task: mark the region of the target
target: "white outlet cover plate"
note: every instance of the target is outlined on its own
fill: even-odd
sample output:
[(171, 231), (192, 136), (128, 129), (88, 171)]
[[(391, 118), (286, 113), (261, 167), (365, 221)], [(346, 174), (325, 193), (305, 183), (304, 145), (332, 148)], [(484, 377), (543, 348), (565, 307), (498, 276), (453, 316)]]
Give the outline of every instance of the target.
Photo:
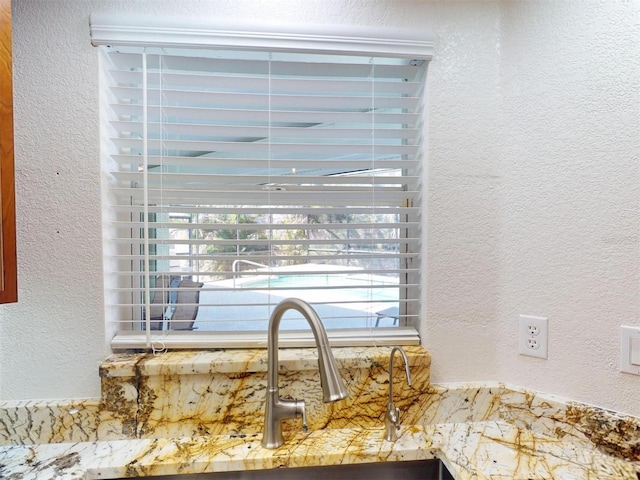
[[(548, 355), (548, 319), (544, 317), (525, 315), (519, 315), (519, 322), (518, 336), (519, 346), (519, 354), (529, 356), (547, 359)], [(529, 328), (531, 326), (535, 327), (534, 329), (538, 333), (532, 334)], [(531, 347), (532, 343), (538, 347)]]
[(638, 375), (640, 375), (640, 327), (622, 326), (620, 328), (620, 370), (623, 372)]

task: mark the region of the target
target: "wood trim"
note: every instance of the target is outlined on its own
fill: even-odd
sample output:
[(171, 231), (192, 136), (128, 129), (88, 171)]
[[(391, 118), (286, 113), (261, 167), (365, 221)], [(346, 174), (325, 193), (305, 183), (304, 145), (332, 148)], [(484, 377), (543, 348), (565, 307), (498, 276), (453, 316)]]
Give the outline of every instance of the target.
[(0, 190), (1, 215), (0, 244), (0, 303), (17, 302), (17, 266), (16, 243), (15, 204), (14, 152), (13, 145), (14, 136), (13, 125), (12, 53), (11, 18), (11, 0), (0, 0)]

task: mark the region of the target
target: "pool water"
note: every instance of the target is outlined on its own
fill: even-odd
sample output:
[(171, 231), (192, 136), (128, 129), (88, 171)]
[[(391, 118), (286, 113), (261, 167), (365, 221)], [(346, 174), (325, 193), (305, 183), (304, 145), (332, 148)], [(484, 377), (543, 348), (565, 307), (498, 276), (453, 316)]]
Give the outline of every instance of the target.
[[(374, 276), (360, 273), (348, 274), (303, 274), (284, 273), (265, 276), (246, 276), (230, 281), (209, 283), (201, 293), (199, 313), (196, 322), (197, 331), (265, 330), (273, 307), (283, 299), (289, 297), (297, 297), (311, 303), (321, 318), (326, 328), (367, 328), (375, 326), (397, 326), (397, 318), (392, 315), (378, 315), (378, 313), (393, 310), (397, 311), (400, 291), (397, 280), (390, 277)], [(296, 311), (289, 311), (283, 317), (281, 328), (287, 330), (308, 329), (308, 324)]]
[(333, 289), (348, 289), (349, 295), (359, 300), (376, 300), (380, 301), (393, 300), (398, 300), (398, 282), (390, 278), (359, 275), (360, 276), (335, 274), (317, 275), (301, 275), (288, 274), (284, 275), (277, 275), (262, 279), (253, 279), (240, 283), (241, 288), (255, 290), (265, 289), (276, 290), (296, 290), (319, 289), (326, 288), (329, 292)]

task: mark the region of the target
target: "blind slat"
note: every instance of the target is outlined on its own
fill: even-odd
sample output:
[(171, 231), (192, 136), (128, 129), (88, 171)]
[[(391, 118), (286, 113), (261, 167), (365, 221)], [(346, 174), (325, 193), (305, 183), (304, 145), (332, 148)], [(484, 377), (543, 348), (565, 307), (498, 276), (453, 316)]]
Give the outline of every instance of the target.
[[(360, 128), (347, 126), (340, 128), (322, 127), (317, 129), (312, 126), (298, 127), (275, 127), (267, 125), (237, 125), (182, 123), (162, 123), (148, 122), (148, 129), (152, 132), (156, 131), (167, 137), (176, 135), (207, 136), (214, 138), (232, 137), (240, 140), (254, 137), (265, 139), (270, 136), (276, 139), (282, 138), (329, 139), (367, 139), (371, 145), (372, 128)], [(418, 129), (412, 128), (375, 128), (375, 136), (378, 139), (410, 140), (415, 138), (420, 133)], [(117, 131), (126, 132), (130, 135), (140, 134), (143, 130), (143, 125), (141, 121), (115, 121), (110, 123)]]
[[(347, 230), (351, 231), (366, 230), (371, 230), (373, 226), (376, 231), (383, 232), (393, 228), (398, 228), (397, 222), (382, 222), (376, 222), (374, 226), (370, 223), (324, 223), (320, 224), (314, 223), (270, 223), (266, 225), (267, 228), (273, 230), (292, 230), (296, 229), (315, 230), (329, 230), (336, 231)], [(173, 228), (177, 231), (184, 230), (200, 230), (200, 231), (225, 229), (234, 230), (264, 230), (266, 224), (258, 223), (207, 223), (149, 222), (150, 228), (163, 229)], [(145, 225), (142, 221), (131, 221), (113, 222), (114, 226), (128, 228), (141, 228)], [(420, 224), (416, 222), (404, 222), (403, 227), (416, 227)]]
[[(368, 175), (348, 176), (341, 176), (335, 175), (323, 181), (331, 183), (325, 186), (317, 186), (318, 176), (303, 175), (291, 173), (287, 175), (275, 174), (268, 178), (270, 187), (264, 185), (265, 175), (254, 175), (242, 174), (241, 171), (235, 174), (231, 173), (224, 175), (220, 174), (174, 173), (164, 173), (148, 172), (147, 180), (149, 187), (155, 187), (159, 184), (170, 188), (174, 185), (182, 185), (186, 182), (192, 186), (199, 185), (222, 185), (255, 186), (260, 189), (266, 189), (270, 188), (283, 190), (296, 187), (312, 190), (335, 189), (337, 185), (348, 185), (350, 190), (359, 188), (363, 186), (370, 189), (374, 187), (381, 188), (386, 188), (410, 183), (413, 178), (408, 176), (389, 176), (372, 172)], [(113, 177), (121, 181), (140, 182), (144, 179), (141, 172), (116, 172)]]
[[(306, 241), (284, 239), (274, 240), (267, 238), (258, 238), (254, 239), (244, 239), (240, 240), (234, 239), (218, 239), (214, 241), (203, 239), (175, 239), (170, 242), (161, 242), (160, 240), (151, 243), (171, 245), (208, 245), (214, 243), (220, 245), (235, 245), (246, 246), (250, 245), (259, 246), (268, 246), (272, 245), (276, 246), (289, 245), (333, 245), (345, 243), (358, 244), (356, 243), (364, 244), (367, 242), (360, 242), (356, 239), (348, 241), (344, 239), (317, 239)], [(378, 239), (374, 242), (368, 242), (383, 245), (407, 245), (418, 244), (419, 238), (411, 238), (399, 240), (393, 239)], [(131, 240), (126, 238), (121, 238), (115, 237), (112, 242), (119, 243), (128, 243), (133, 246), (143, 246), (145, 243), (144, 239)]]
[[(166, 87), (176, 86), (185, 87), (198, 87), (209, 91), (222, 89), (236, 91), (243, 88), (251, 90), (256, 88), (255, 78), (230, 72), (224, 75), (205, 72), (189, 73), (163, 73), (156, 77), (158, 81), (152, 84), (155, 89), (161, 84)], [(264, 72), (263, 88), (267, 91), (269, 87), (274, 92), (313, 92), (317, 94), (330, 92), (353, 93), (359, 94), (371, 88), (372, 80), (338, 80), (329, 78), (317, 79), (313, 77), (307, 78), (281, 78), (272, 79), (269, 83), (268, 72)], [(407, 81), (401, 82), (394, 78), (390, 82), (378, 77), (375, 82), (375, 91), (376, 95), (391, 94), (413, 96), (421, 87), (421, 83)], [(121, 70), (110, 70), (109, 73), (112, 79), (121, 84), (141, 84), (143, 76), (141, 71)], [(309, 76), (311, 71), (301, 72)], [(155, 79), (151, 75), (151, 80)]]
[[(182, 216), (207, 213), (212, 214), (220, 214), (229, 213), (230, 210), (228, 206), (200, 206), (174, 205), (170, 211), (177, 216)], [(353, 207), (345, 208), (339, 207), (324, 207), (322, 211), (326, 215), (344, 214), (347, 213), (356, 214), (371, 213), (371, 206), (355, 208)], [(391, 214), (403, 214), (415, 218), (418, 211), (417, 207), (397, 206), (390, 206), (386, 205), (378, 208), (380, 213)], [(114, 212), (139, 215), (143, 213), (144, 209), (141, 205), (122, 204), (118, 204), (114, 202), (112, 208)], [(260, 206), (248, 206), (244, 205), (242, 209), (243, 213), (255, 215), (270, 214), (273, 209)], [(304, 215), (317, 213), (317, 208), (307, 208), (299, 206), (293, 207), (289, 206), (286, 211), (292, 215)], [(148, 207), (148, 211), (153, 214), (166, 213), (168, 207), (155, 205)]]
[[(265, 155), (269, 152), (273, 155), (332, 155), (337, 157), (357, 154), (368, 155), (374, 148), (376, 154), (381, 155), (395, 154), (400, 155), (416, 155), (419, 150), (419, 145), (389, 144), (377, 144), (373, 145), (359, 144), (354, 145), (350, 144), (294, 143), (236, 142), (189, 140), (155, 139), (147, 139), (147, 147), (152, 150), (163, 151), (189, 150), (198, 154), (210, 153), (222, 151), (230, 153), (237, 152), (243, 153), (247, 152)], [(130, 149), (137, 149), (142, 152), (144, 143), (142, 139), (132, 138), (111, 138), (117, 148)]]
[[(377, 108), (374, 116), (368, 111), (353, 112), (339, 111), (328, 112), (308, 109), (303, 111), (287, 110), (280, 110), (274, 111), (250, 109), (215, 108), (200, 106), (178, 106), (165, 105), (161, 106), (148, 106), (146, 110), (151, 118), (180, 118), (192, 123), (197, 120), (208, 120), (212, 122), (247, 122), (252, 125), (272, 123), (276, 125), (292, 123), (315, 125), (319, 123), (356, 124), (370, 123), (376, 125), (391, 124), (389, 125), (405, 124), (412, 126), (418, 125), (421, 119), (420, 113), (387, 111)], [(118, 117), (141, 117), (143, 107), (139, 104), (122, 104), (110, 103), (109, 107)]]
[[(220, 205), (228, 205), (230, 211), (238, 212), (240, 205), (262, 205), (269, 203), (275, 208), (286, 207), (297, 202), (303, 206), (313, 205), (319, 208), (330, 207), (347, 207), (351, 205), (358, 208), (368, 204), (373, 208), (382, 207), (389, 205), (400, 205), (406, 199), (416, 200), (419, 196), (418, 192), (395, 191), (385, 192), (379, 192), (367, 202), (362, 195), (348, 191), (326, 190), (322, 192), (306, 192), (303, 197), (291, 191), (276, 191), (272, 193), (230, 190), (210, 191), (186, 190), (166, 191), (149, 191), (149, 202), (154, 204), (167, 203), (183, 204), (187, 203), (200, 204), (207, 202)], [(135, 202), (142, 202), (143, 193), (135, 191), (128, 194), (115, 188), (112, 193)]]
[[(226, 59), (223, 50), (214, 58), (201, 55), (197, 52), (176, 55), (166, 54), (160, 55), (148, 54), (150, 71), (158, 68), (161, 60), (165, 71), (198, 72), (215, 72), (221, 74), (268, 75), (270, 66), (273, 75), (318, 77), (325, 78), (339, 77), (346, 78), (367, 78), (372, 72), (371, 57), (348, 57), (336, 55), (333, 62), (328, 61), (326, 56), (316, 56), (312, 54), (306, 54), (297, 61), (293, 55), (284, 53), (289, 61), (275, 58), (272, 52), (262, 52), (257, 59), (255, 50), (245, 56), (241, 50), (226, 51)], [(417, 64), (400, 60), (380, 58), (375, 66), (376, 79), (394, 78), (411, 79), (421, 78), (424, 74), (423, 64)], [(111, 51), (109, 70), (116, 68), (127, 71), (142, 69), (141, 52), (132, 53)], [(268, 65), (270, 56), (272, 65)]]
[[(315, 95), (277, 94), (219, 92), (180, 90), (158, 89), (148, 88), (147, 92), (149, 105), (161, 107), (166, 101), (168, 105), (175, 104), (179, 105), (232, 106), (239, 109), (257, 107), (277, 109), (288, 108), (313, 108), (325, 111), (332, 108), (341, 111), (356, 111), (364, 109), (380, 108), (411, 109), (417, 108), (421, 103), (420, 97), (397, 96), (365, 96), (329, 95)], [(142, 102), (142, 92), (140, 88), (130, 87), (113, 87), (111, 91), (114, 97), (130, 103)]]
[[(212, 160), (213, 157), (205, 156), (194, 157), (174, 156), (168, 158), (161, 156), (148, 155), (148, 165), (161, 165), (169, 163), (177, 168), (197, 167), (202, 168), (211, 167), (212, 161), (225, 166), (231, 165), (235, 168), (257, 169), (262, 168), (289, 169), (300, 167), (300, 162), (304, 162), (305, 169), (319, 169), (338, 164), (349, 171), (354, 170), (367, 171), (375, 161), (376, 169), (382, 169), (417, 170), (419, 166), (419, 159), (408, 159), (397, 156), (391, 156), (373, 159), (369, 158), (350, 158), (335, 160), (320, 159), (319, 160), (294, 158), (284, 159), (260, 159), (241, 157), (230, 158), (217, 156)], [(142, 160), (139, 155), (112, 155), (112, 160), (121, 165), (122, 170), (128, 165), (136, 169), (141, 165)]]
[[(399, 261), (403, 261), (417, 258), (417, 254), (406, 254), (390, 251), (386, 254), (377, 254), (371, 255), (352, 250), (348, 251), (345, 250), (337, 254), (323, 254), (313, 253), (313, 257), (315, 261), (331, 260), (344, 263), (351, 260), (384, 259)], [(232, 261), (241, 260), (241, 261), (248, 260), (253, 262), (267, 264), (271, 258), (267, 255), (261, 255), (258, 253), (254, 253), (249, 256), (239, 258), (231, 254), (190, 254), (186, 256), (182, 255), (147, 255), (152, 260), (174, 260), (185, 259), (199, 262), (205, 260), (222, 261), (226, 262), (231, 259)], [(126, 261), (130, 261), (141, 260), (146, 257), (143, 253), (136, 255), (129, 254), (113, 255), (113, 257)], [(299, 260), (299, 256), (289, 255), (280, 255), (277, 259), (281, 262), (289, 262), (292, 260)], [(253, 266), (250, 271), (252, 275), (260, 276), (262, 274), (258, 267)], [(124, 272), (119, 272), (127, 275), (131, 275), (130, 269)], [(415, 272), (415, 269), (405, 269), (402, 271)], [(234, 270), (224, 270), (223, 272), (228, 272)], [(274, 274), (269, 271), (269, 275)]]

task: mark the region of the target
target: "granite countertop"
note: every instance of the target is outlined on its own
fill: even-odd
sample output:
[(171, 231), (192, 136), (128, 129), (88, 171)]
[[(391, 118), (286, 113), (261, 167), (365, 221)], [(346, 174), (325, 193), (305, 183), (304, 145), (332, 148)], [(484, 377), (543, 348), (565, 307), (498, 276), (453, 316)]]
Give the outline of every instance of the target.
[(114, 355), (101, 365), (102, 397), (98, 399), (5, 403), (0, 409), (0, 478), (11, 480), (55, 480), (104, 479), (398, 461), (440, 459), (456, 480), (640, 480), (640, 418), (498, 383), (434, 385), (430, 383), (430, 356), (422, 346), (405, 347), (412, 374), (412, 387), (398, 377), (393, 393), (403, 421), (397, 442), (384, 441), (383, 415), (388, 403), (390, 347), (354, 347), (333, 349), (351, 397), (332, 404), (322, 404), (315, 349), (282, 349), (279, 372), (281, 395), (305, 399), (311, 431), (302, 433), (298, 419), (283, 421), (285, 444), (274, 450), (261, 447), (266, 367), (265, 350), (171, 352), (162, 355), (138, 354)]
[(315, 430), (308, 433), (297, 433), (287, 439), (283, 446), (272, 451), (260, 446), (261, 434), (208, 436), (8, 446), (0, 447), (0, 478), (34, 480), (110, 479), (131, 476), (146, 476), (219, 471), (246, 470), (440, 458), (456, 480), (513, 479), (637, 480), (640, 466), (605, 454), (600, 451), (520, 429), (507, 422), (487, 421), (402, 427), (397, 442), (383, 441), (384, 427)]

